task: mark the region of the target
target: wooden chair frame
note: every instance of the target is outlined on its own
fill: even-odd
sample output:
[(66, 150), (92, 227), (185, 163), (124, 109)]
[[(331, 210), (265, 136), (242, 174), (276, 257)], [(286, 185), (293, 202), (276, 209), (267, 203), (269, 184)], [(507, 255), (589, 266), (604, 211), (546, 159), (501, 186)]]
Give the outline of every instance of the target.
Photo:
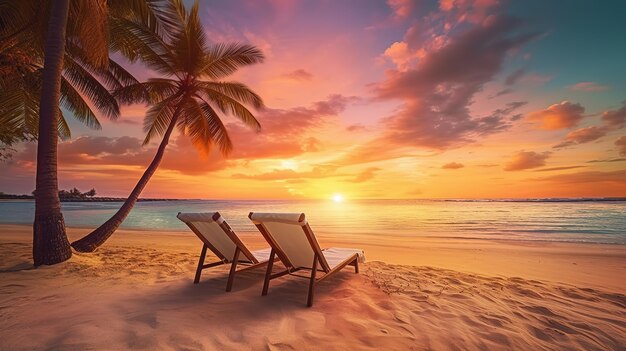
[[(312, 268), (300, 267), (296, 267), (289, 259), (287, 255), (262, 223), (258, 224), (254, 223), (271, 247), (270, 259), (269, 259), (262, 292), (262, 296), (267, 295), (270, 281), (285, 275), (290, 274), (296, 277), (309, 279), (309, 285), (307, 301), (307, 307), (311, 307), (313, 303), (315, 287), (316, 285), (339, 271), (349, 265), (354, 266), (356, 275), (359, 273), (358, 258), (358, 254), (354, 253), (339, 264), (331, 269), (317, 241), (313, 232), (308, 223), (303, 226), (301, 226), (314, 253), (314, 258), (312, 264)], [(287, 269), (273, 274), (273, 265), (276, 255)], [(291, 274), (303, 270), (311, 270), (310, 276), (304, 276)], [(316, 278), (318, 269), (324, 273), (323, 277)], [(253, 212), (250, 212), (248, 217), (252, 220)], [(304, 214), (301, 214), (300, 221), (304, 221)]]
[[(223, 253), (216, 248), (205, 238), (197, 227), (190, 222), (182, 220), (203, 243), (202, 249), (197, 266), (194, 280), (194, 284), (198, 284), (201, 276), (202, 270), (230, 263), (231, 265), (226, 287), (227, 292), (231, 291), (236, 273), (266, 265), (269, 261), (259, 262), (226, 222), (225, 220), (218, 222), (221, 216), (219, 212), (215, 212), (211, 218), (217, 223), (229, 238), (236, 246), (234, 253), (232, 258), (225, 257)], [(212, 263), (205, 264), (207, 249), (217, 256), (220, 260)], [(247, 260), (239, 260), (239, 257), (242, 252)], [(236, 269), (239, 264), (247, 266), (238, 270)], [(269, 259), (275, 259), (271, 257)]]

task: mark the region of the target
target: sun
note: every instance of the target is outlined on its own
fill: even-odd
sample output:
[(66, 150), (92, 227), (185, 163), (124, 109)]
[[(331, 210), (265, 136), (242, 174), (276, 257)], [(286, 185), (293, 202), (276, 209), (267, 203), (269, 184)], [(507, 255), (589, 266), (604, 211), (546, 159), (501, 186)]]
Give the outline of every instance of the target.
[(343, 202), (344, 198), (342, 194), (337, 193), (332, 196), (332, 200), (337, 203)]

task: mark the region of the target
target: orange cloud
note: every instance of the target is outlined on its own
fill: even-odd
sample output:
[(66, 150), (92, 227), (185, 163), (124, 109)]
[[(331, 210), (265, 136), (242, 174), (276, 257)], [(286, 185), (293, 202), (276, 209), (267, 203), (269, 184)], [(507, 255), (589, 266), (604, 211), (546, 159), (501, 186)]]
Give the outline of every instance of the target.
[(374, 178), (377, 172), (381, 170), (381, 168), (375, 167), (371, 167), (367, 168), (351, 180), (349, 181), (356, 183), (360, 183), (365, 182)]
[(594, 141), (606, 135), (607, 129), (603, 127), (590, 126), (590, 127), (582, 128), (568, 133), (564, 141), (554, 146), (554, 148), (560, 148), (573, 145), (586, 143)]
[(440, 168), (445, 169), (459, 169), (464, 167), (464, 165), (460, 163), (452, 162), (450, 163), (445, 164)]
[(571, 103), (568, 101), (563, 101), (563, 102), (549, 106), (547, 109), (533, 112), (527, 115), (527, 118), (532, 121), (538, 121), (541, 125), (541, 129), (550, 130), (566, 129), (567, 128), (575, 127), (584, 117), (585, 108), (581, 105), (577, 103)]
[(617, 171), (610, 171), (604, 172), (600, 171), (596, 171), (573, 173), (555, 175), (543, 178), (536, 179), (536, 180), (556, 182), (562, 184), (592, 184), (611, 183), (618, 184), (626, 188), (626, 170), (619, 170)]
[(626, 100), (620, 109), (616, 110), (611, 110), (603, 112), (602, 116), (602, 120), (608, 128), (613, 129), (620, 129), (626, 126)]
[(529, 151), (522, 151), (514, 155), (511, 161), (507, 163), (504, 169), (506, 171), (515, 171), (536, 168), (540, 167), (545, 166), (546, 160), (550, 157), (551, 153), (547, 152), (540, 153)]

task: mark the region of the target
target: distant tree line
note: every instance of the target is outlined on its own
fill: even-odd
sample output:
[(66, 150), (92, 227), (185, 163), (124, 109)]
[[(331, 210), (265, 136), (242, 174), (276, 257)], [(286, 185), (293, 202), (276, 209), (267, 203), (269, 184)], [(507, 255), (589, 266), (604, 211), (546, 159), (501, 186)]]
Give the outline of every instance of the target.
[[(69, 190), (60, 190), (58, 193), (60, 199), (80, 199), (93, 198), (96, 194), (96, 190), (93, 188), (90, 190), (84, 193), (75, 187)], [(32, 191), (32, 195), (35, 196), (35, 191)]]
[(96, 191), (93, 187), (92, 189), (88, 191), (83, 193), (80, 191), (75, 187), (74, 188), (69, 190), (69, 191), (64, 190), (60, 190), (59, 193), (59, 197), (62, 199), (70, 198), (73, 199), (83, 199), (89, 197), (93, 197), (96, 195)]

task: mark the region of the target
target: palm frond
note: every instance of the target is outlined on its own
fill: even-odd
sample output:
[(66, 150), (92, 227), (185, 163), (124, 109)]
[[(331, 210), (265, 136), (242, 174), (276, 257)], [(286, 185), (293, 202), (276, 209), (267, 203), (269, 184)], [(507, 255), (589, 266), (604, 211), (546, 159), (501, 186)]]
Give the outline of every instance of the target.
[(177, 89), (176, 81), (163, 78), (152, 78), (146, 82), (129, 85), (112, 91), (115, 98), (122, 103), (130, 104), (141, 103), (151, 104), (159, 102), (176, 93)]
[(223, 155), (229, 154), (233, 150), (233, 145), (226, 128), (219, 116), (216, 112), (206, 101), (202, 101), (201, 106), (203, 113), (204, 120), (206, 119), (208, 128), (207, 133), (213, 143), (217, 145)]
[(74, 118), (84, 124), (88, 127), (97, 130), (101, 129), (101, 125), (93, 111), (69, 82), (63, 78), (61, 82), (61, 98), (60, 102), (62, 107), (72, 112)]
[(71, 132), (68, 124), (63, 113), (62, 112), (60, 108), (58, 112), (59, 115), (57, 127), (58, 131), (58, 135), (61, 140), (67, 140), (71, 138)]
[(207, 61), (205, 65), (199, 72), (198, 76), (203, 77), (205, 76), (211, 79), (219, 79), (232, 74), (238, 69), (245, 66), (263, 62), (264, 56), (261, 50), (253, 46), (239, 43), (230, 43), (226, 44), (216, 44), (208, 48), (207, 53)]
[(69, 41), (81, 47), (87, 62), (92, 66), (101, 69), (106, 69), (109, 63), (108, 46), (109, 42), (108, 33), (108, 8), (106, 0), (92, 0), (88, 1), (71, 1), (68, 15), (69, 19), (67, 27), (67, 37)]
[(155, 104), (149, 108), (144, 119), (144, 132), (146, 132), (146, 136), (143, 142), (143, 145), (148, 144), (152, 138), (158, 135), (163, 135), (166, 131), (176, 110), (180, 95), (178, 93)]
[(204, 88), (199, 90), (200, 95), (197, 95), (212, 106), (214, 106), (224, 114), (229, 114), (237, 118), (243, 122), (248, 126), (258, 131), (261, 129), (261, 125), (256, 118), (245, 106), (235, 99), (216, 90)]
[(83, 67), (75, 61), (70, 58), (64, 61), (64, 68), (63, 75), (69, 83), (70, 83), (81, 93), (88, 98), (91, 103), (101, 112), (108, 117), (115, 120), (119, 115), (119, 107), (116, 100), (106, 88), (98, 80)]
[(119, 52), (128, 59), (131, 63), (140, 60), (153, 70), (159, 73), (167, 75), (173, 75), (175, 71), (172, 66), (172, 56), (163, 40), (157, 35), (145, 27), (128, 19), (120, 18), (111, 18), (109, 27), (111, 40), (110, 46), (112, 51)]
[(237, 82), (222, 82), (204, 81), (199, 84), (205, 89), (211, 90), (217, 93), (225, 95), (231, 98), (252, 106), (257, 109), (261, 109), (265, 107), (262, 98), (254, 92), (245, 84)]
[(206, 63), (206, 37), (198, 15), (198, 2), (196, 2), (191, 9), (188, 15), (184, 20), (184, 30), (180, 32), (176, 32), (171, 36), (170, 45), (172, 51), (176, 58), (176, 68), (180, 71), (188, 73), (193, 76), (198, 76)]

